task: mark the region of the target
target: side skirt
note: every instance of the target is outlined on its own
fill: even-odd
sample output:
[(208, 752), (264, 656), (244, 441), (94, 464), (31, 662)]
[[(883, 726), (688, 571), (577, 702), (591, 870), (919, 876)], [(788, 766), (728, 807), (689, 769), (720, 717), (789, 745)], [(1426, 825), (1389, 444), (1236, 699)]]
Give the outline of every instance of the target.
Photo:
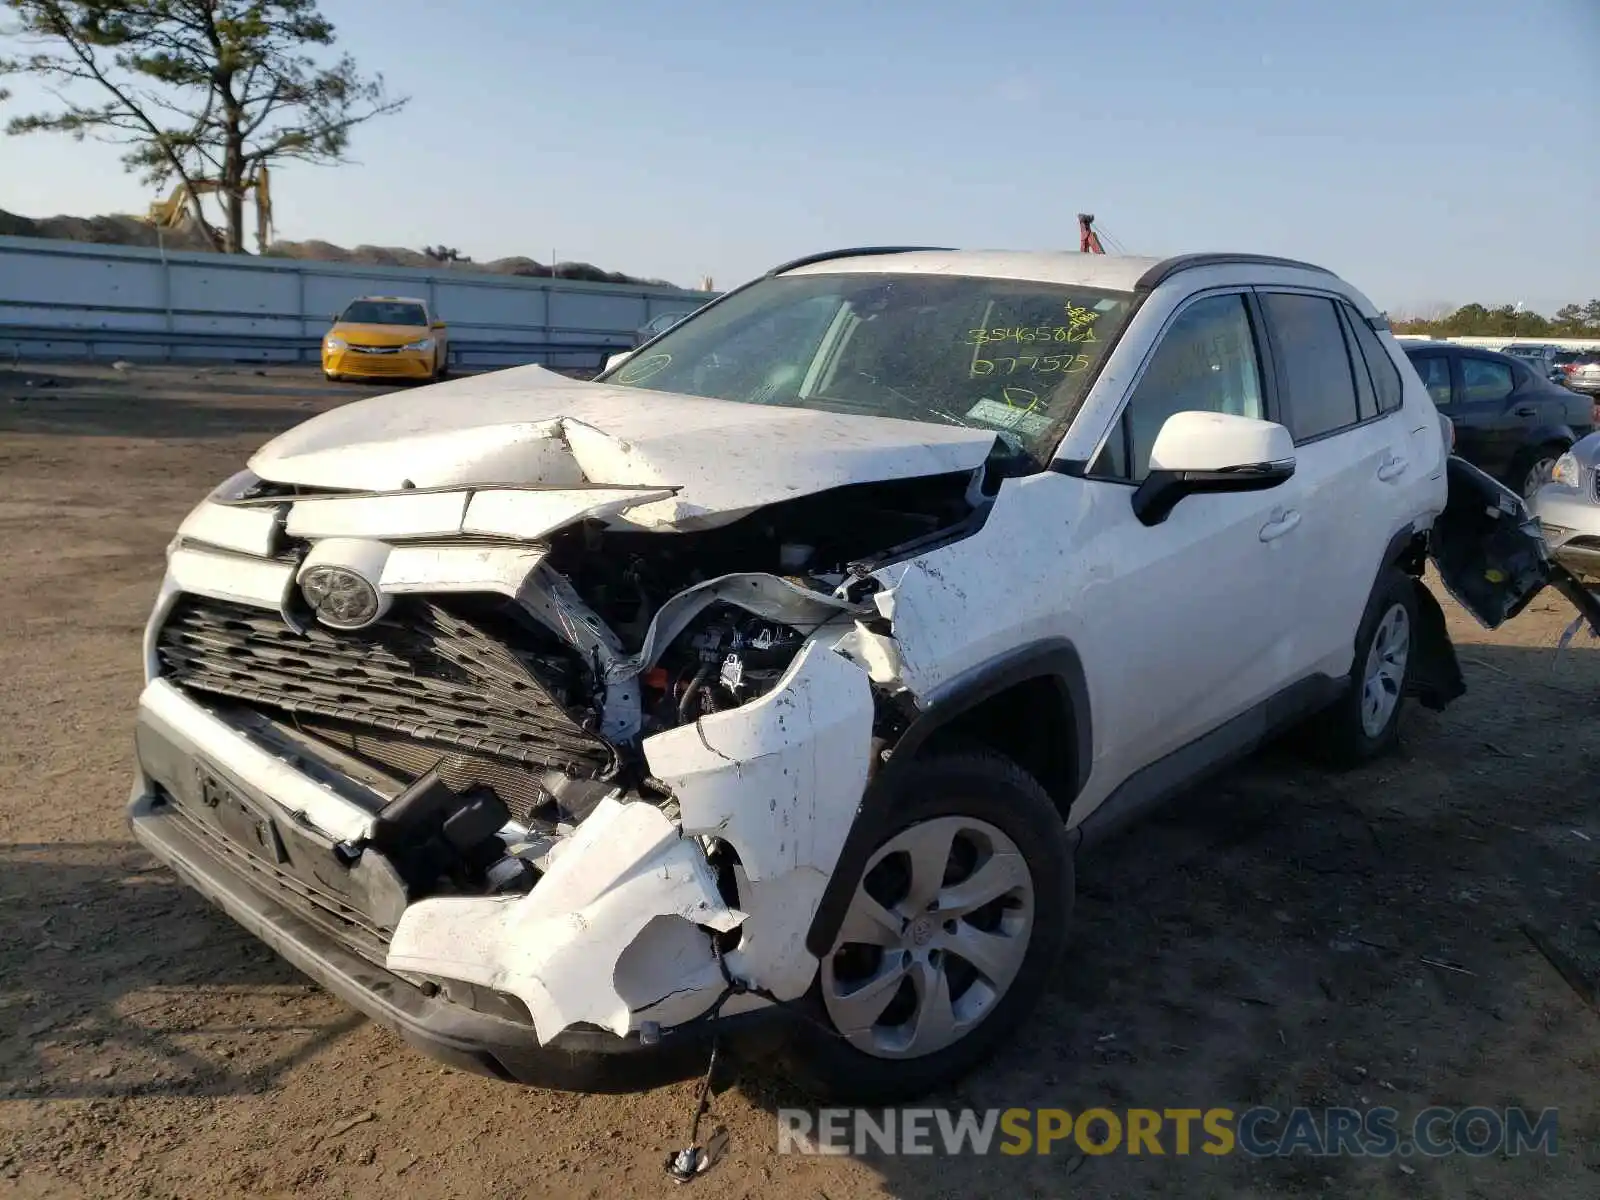
[(1174, 751), (1130, 776), (1078, 825), (1074, 831), (1079, 851), (1096, 847), (1135, 824), (1166, 802), (1231, 764), (1249, 756), (1273, 735), (1286, 729), (1337, 700), (1351, 680), (1317, 675), (1303, 679), (1190, 743)]

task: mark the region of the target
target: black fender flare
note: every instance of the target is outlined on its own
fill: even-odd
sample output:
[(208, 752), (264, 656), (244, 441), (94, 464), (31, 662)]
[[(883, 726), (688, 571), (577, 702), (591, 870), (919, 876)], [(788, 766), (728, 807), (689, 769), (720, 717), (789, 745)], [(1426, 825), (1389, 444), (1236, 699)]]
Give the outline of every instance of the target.
[[(1382, 573), (1392, 567), (1397, 567), (1412, 577), (1418, 622), (1414, 635), (1417, 652), (1413, 673), (1407, 691), (1426, 707), (1438, 711), (1465, 693), (1465, 683), (1440, 605), (1422, 579), (1427, 559), (1427, 537), (1412, 522), (1396, 532), (1387, 544), (1359, 630), (1364, 625), (1376, 600)], [(1352, 659), (1352, 678), (1362, 665)]]
[(1413, 521), (1405, 525), (1390, 538), (1378, 567), (1379, 573), (1391, 566), (1397, 566), (1409, 574), (1420, 577), (1426, 567), (1426, 553), (1427, 535), (1417, 530)]
[(1086, 676), (1076, 647), (1066, 638), (1049, 638), (1021, 646), (971, 672), (940, 699), (914, 718), (864, 792), (836, 864), (826, 884), (806, 936), (807, 951), (820, 958), (829, 952), (847, 911), (858, 878), (877, 843), (892, 808), (894, 786), (904, 765), (942, 728), (985, 701), (1017, 685), (1042, 678), (1058, 683), (1063, 722), (1073, 738), (1073, 796), (1082, 791), (1093, 763), (1092, 725)]

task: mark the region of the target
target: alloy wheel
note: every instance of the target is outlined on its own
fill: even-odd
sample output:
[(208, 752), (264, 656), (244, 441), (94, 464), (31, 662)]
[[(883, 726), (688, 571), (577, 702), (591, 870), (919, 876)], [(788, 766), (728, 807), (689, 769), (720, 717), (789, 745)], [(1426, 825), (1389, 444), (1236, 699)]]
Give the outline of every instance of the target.
[(833, 1025), (856, 1048), (875, 1057), (916, 1058), (940, 1051), (960, 1040), (988, 1014), (1006, 992), (1024, 961), (1034, 922), (1034, 883), (1026, 861), (1012, 840), (992, 824), (975, 818), (954, 816), (922, 821), (894, 834), (873, 854), (854, 895), (833, 949), (821, 964), (822, 999)]
[(1360, 713), (1363, 730), (1368, 737), (1377, 737), (1383, 732), (1401, 698), (1409, 655), (1411, 634), (1409, 616), (1404, 606), (1397, 603), (1390, 606), (1377, 627), (1368, 653), (1363, 676)]

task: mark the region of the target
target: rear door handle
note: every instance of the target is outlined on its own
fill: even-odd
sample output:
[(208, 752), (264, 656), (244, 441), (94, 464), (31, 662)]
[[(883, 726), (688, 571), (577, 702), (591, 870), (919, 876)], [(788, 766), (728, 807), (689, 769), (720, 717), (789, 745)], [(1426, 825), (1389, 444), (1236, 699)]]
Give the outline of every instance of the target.
[(1408, 466), (1408, 460), (1397, 457), (1391, 457), (1378, 468), (1377, 476), (1380, 481), (1387, 482), (1394, 480), (1404, 473)]
[(1522, 417), (1531, 417), (1536, 415), (1537, 409), (1531, 406), (1520, 406), (1514, 410), (1516, 415)]
[(1285, 535), (1297, 527), (1301, 519), (1301, 515), (1295, 510), (1291, 510), (1275, 515), (1274, 519), (1261, 528), (1259, 535), (1261, 542), (1269, 542)]

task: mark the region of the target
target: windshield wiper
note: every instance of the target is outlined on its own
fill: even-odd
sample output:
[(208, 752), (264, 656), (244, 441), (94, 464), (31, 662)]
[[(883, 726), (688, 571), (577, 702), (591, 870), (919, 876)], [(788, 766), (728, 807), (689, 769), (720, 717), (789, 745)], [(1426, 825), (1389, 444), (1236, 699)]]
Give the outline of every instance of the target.
[(856, 372), (875, 385), (883, 388), (924, 414), (935, 417), (961, 428), (972, 428), (967, 424), (948, 413), (914, 397), (889, 384), (881, 382), (875, 377), (864, 371)]

